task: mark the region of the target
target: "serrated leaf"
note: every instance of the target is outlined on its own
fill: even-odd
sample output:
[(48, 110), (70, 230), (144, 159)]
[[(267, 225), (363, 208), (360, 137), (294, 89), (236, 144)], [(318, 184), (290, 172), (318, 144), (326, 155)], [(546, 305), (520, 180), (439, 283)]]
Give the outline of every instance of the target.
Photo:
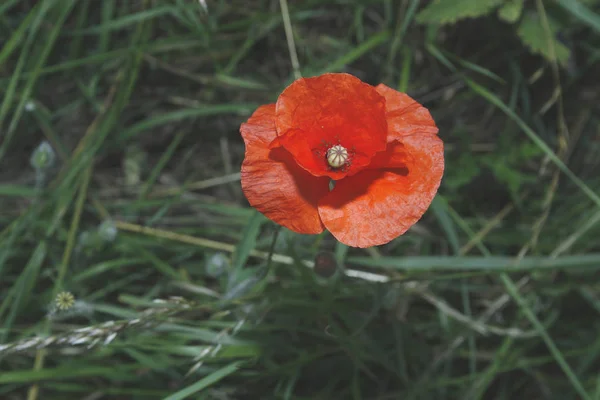
[(507, 0), (505, 4), (498, 10), (498, 17), (505, 22), (510, 23), (515, 23), (519, 19), (521, 15), (523, 10), (524, 0)]
[[(530, 13), (524, 16), (518, 28), (517, 33), (523, 43), (534, 53), (539, 54), (550, 61), (555, 61), (562, 65), (566, 64), (570, 56), (570, 49), (556, 39), (559, 28), (558, 24), (552, 20), (548, 20), (550, 28), (551, 37), (549, 38), (542, 21), (537, 14)], [(550, 45), (555, 48), (553, 53)]]
[(503, 3), (503, 0), (435, 0), (430, 4), (417, 15), (417, 21), (421, 23), (437, 23), (442, 24), (453, 23), (461, 19), (468, 18), (476, 18), (487, 14), (491, 12), (496, 8)]

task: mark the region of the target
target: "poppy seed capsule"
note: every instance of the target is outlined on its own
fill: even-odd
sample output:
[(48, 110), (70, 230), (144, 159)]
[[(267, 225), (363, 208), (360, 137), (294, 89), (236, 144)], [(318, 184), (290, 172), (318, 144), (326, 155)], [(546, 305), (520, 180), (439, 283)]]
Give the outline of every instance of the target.
[(340, 145), (336, 145), (328, 149), (326, 154), (327, 156), (327, 161), (329, 165), (333, 168), (338, 168), (343, 166), (347, 163), (348, 159), (348, 153), (347, 149)]

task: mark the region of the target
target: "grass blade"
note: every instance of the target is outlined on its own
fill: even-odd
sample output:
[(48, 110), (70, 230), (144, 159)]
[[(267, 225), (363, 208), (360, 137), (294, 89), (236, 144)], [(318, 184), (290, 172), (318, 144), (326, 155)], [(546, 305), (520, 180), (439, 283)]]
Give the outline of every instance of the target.
[(215, 383), (234, 373), (239, 369), (243, 362), (234, 362), (214, 372), (195, 383), (169, 396), (164, 398), (164, 400), (182, 400), (199, 392), (209, 387)]

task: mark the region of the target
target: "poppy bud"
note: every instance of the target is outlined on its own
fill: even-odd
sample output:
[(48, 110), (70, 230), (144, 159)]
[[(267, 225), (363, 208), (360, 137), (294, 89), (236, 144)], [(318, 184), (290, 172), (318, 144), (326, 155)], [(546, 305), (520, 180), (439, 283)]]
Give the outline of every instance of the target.
[(326, 252), (321, 252), (316, 255), (315, 259), (314, 270), (316, 274), (320, 276), (325, 278), (329, 278), (333, 276), (338, 268), (337, 263), (332, 253)]

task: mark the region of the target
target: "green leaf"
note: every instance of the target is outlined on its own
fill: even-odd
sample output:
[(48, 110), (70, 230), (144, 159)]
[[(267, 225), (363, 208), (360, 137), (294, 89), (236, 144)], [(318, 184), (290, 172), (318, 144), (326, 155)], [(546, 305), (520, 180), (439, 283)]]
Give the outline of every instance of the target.
[(450, 270), (459, 271), (481, 271), (518, 272), (533, 270), (546, 270), (583, 268), (595, 268), (600, 260), (600, 253), (593, 253), (589, 254), (565, 256), (554, 258), (531, 256), (518, 259), (508, 256), (456, 256), (452, 257), (444, 256), (390, 256), (378, 259), (362, 256), (348, 256), (348, 262), (359, 266), (412, 272), (423, 271), (446, 271)]
[[(323, 68), (317, 73), (325, 73), (339, 70), (358, 59), (362, 56), (388, 40), (390, 36), (390, 32), (386, 30), (378, 33), (374, 35), (364, 42), (354, 47), (349, 51)], [(309, 75), (314, 74), (309, 70), (305, 71), (304, 75)]]
[(0, 184), (0, 196), (15, 197), (34, 197), (39, 194), (37, 190), (24, 186), (9, 184)]
[(570, 56), (570, 49), (555, 39), (559, 29), (559, 25), (555, 21), (548, 19), (550, 29), (551, 37), (548, 36), (542, 20), (537, 14), (531, 13), (525, 15), (520, 24), (517, 33), (523, 43), (534, 53), (539, 54), (551, 62), (555, 61), (562, 65), (566, 64)]
[(505, 22), (510, 23), (515, 23), (519, 19), (521, 15), (523, 10), (524, 0), (507, 0), (505, 4), (498, 10), (498, 17)]
[(71, 365), (52, 368), (48, 368), (36, 370), (28, 369), (13, 370), (8, 372), (3, 372), (0, 376), (0, 384), (15, 383), (25, 383), (36, 382), (42, 380), (62, 380), (85, 377), (104, 378), (110, 378), (115, 379), (119, 377), (134, 373), (135, 369), (139, 368), (139, 364), (131, 364), (107, 367), (90, 366), (86, 366), (79, 364), (69, 364)]
[[(3, 325), (4, 329), (0, 334), (0, 342), (4, 342), (10, 329), (12, 328), (13, 323), (16, 319), (18, 314), (28, 302), (33, 292), (33, 289), (39, 277), (40, 271), (47, 254), (47, 247), (46, 242), (42, 241), (38, 245), (31, 256), (21, 275), (13, 287), (8, 292), (8, 296), (3, 299), (5, 300), (0, 307), (0, 317), (5, 320)], [(2, 315), (10, 303), (11, 309), (6, 318)]]
[(262, 214), (255, 212), (249, 219), (245, 228), (242, 234), (242, 239), (238, 245), (233, 255), (232, 272), (234, 275), (240, 272), (244, 267), (252, 251), (255, 247), (262, 223), (266, 222), (266, 218)]
[(591, 6), (598, 2), (594, 1), (586, 1), (566, 0), (557, 0), (558, 3), (567, 11), (577, 18), (582, 22), (586, 24), (598, 32), (600, 32), (600, 15), (599, 15), (590, 9), (585, 6), (584, 3)]
[(174, 6), (164, 6), (142, 11), (138, 13), (128, 15), (122, 18), (113, 20), (100, 25), (92, 26), (84, 29), (68, 32), (73, 35), (101, 33), (108, 31), (121, 29), (129, 27), (132, 25), (166, 15), (173, 15), (175, 10)]
[(437, 23), (442, 24), (453, 23), (461, 19), (468, 18), (474, 18), (486, 15), (502, 4), (503, 0), (456, 0), (452, 1), (446, 0), (435, 0), (430, 4), (417, 15), (417, 21), (420, 23)]
[(512, 280), (507, 274), (504, 273), (499, 276), (508, 293), (518, 304), (522, 312), (532, 324), (534, 328), (545, 343), (552, 355), (567, 377), (573, 387), (584, 400), (592, 400), (581, 381), (567, 361), (565, 357), (531, 307), (519, 292), (519, 290)]
[(448, 203), (441, 195), (437, 195), (433, 200), (431, 204), (431, 208), (439, 223), (446, 235), (449, 243), (454, 253), (458, 255), (460, 252), (460, 241), (454, 224), (448, 212)]
[(209, 387), (215, 383), (236, 372), (242, 364), (242, 362), (238, 361), (224, 367), (201, 379), (195, 383), (165, 398), (164, 400), (181, 400), (189, 397)]
[(448, 161), (455, 168), (450, 168), (444, 179), (444, 185), (454, 191), (458, 190), (472, 181), (482, 171), (475, 157), (469, 152), (465, 152), (460, 154), (457, 159)]

